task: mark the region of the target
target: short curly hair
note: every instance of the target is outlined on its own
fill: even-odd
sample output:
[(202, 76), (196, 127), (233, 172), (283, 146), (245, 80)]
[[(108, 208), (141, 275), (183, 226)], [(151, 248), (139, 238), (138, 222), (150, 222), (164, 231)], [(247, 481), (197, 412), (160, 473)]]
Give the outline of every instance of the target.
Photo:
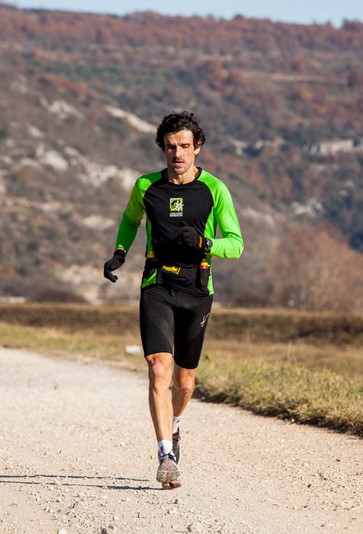
[(164, 116), (157, 130), (155, 141), (160, 148), (164, 151), (165, 150), (164, 137), (166, 134), (178, 132), (185, 129), (192, 132), (194, 140), (194, 146), (202, 146), (205, 142), (206, 138), (204, 130), (199, 126), (197, 117), (192, 113), (185, 111), (179, 113), (175, 112)]

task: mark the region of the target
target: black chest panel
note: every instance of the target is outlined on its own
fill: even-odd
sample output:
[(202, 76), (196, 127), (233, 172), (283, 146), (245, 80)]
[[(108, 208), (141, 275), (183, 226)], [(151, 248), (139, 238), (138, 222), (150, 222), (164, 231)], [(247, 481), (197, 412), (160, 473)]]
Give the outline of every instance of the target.
[(148, 188), (144, 197), (144, 203), (147, 216), (150, 223), (153, 248), (158, 260), (165, 263), (187, 266), (199, 264), (201, 256), (199, 252), (175, 243), (175, 238), (179, 232), (183, 222), (195, 228), (200, 235), (204, 234), (206, 222), (213, 207), (213, 197), (208, 187), (197, 179), (187, 184), (177, 185), (171, 183), (163, 177)]

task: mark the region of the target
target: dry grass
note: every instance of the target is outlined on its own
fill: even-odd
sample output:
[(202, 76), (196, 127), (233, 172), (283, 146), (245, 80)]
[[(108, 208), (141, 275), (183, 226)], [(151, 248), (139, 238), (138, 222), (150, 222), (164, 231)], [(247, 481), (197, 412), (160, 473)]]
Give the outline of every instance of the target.
[(240, 360), (226, 363), (212, 356), (202, 360), (199, 371), (197, 390), (199, 396), (214, 401), (234, 404), (259, 414), (275, 416), (303, 423), (315, 424), (363, 436), (363, 383), (361, 379), (340, 375), (327, 370), (312, 371), (300, 364), (279, 362), (265, 364), (261, 358), (258, 362)]
[(272, 365), (289, 364), (301, 365), (311, 371), (329, 371), (349, 377), (363, 377), (363, 348), (354, 344), (337, 345), (329, 343), (309, 343), (299, 339), (287, 342), (247, 341), (221, 340), (211, 339), (208, 335), (204, 347), (204, 354), (206, 358), (212, 357), (217, 361), (221, 361), (230, 366), (237, 361), (243, 361), (252, 365), (268, 364)]
[[(229, 310), (215, 309), (211, 318), (198, 376), (197, 395), (207, 400), (232, 403), (264, 415), (271, 415), (304, 423), (314, 424), (363, 436), (363, 317), (359, 315), (335, 314), (315, 314), (267, 310)], [(147, 372), (142, 356), (130, 356), (125, 349), (127, 345), (140, 344), (138, 329), (138, 312), (136, 307), (94, 307), (82, 305), (0, 305), (0, 343), (4, 346), (31, 349), (62, 357), (84, 356), (115, 361), (130, 369)]]

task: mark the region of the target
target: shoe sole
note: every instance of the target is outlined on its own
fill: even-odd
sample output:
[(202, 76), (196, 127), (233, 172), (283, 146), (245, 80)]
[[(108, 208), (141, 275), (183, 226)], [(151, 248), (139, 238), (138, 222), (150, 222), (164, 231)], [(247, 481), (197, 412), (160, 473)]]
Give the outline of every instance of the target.
[(174, 480), (176, 481), (167, 482), (163, 482), (162, 484), (162, 488), (165, 490), (170, 490), (179, 488), (181, 485), (181, 481), (179, 480)]
[(181, 474), (179, 470), (177, 472), (173, 473), (171, 473), (167, 471), (158, 472), (157, 475), (156, 480), (161, 483), (171, 483), (178, 482), (180, 478)]
[(177, 465), (173, 462), (168, 461), (167, 459), (166, 463), (160, 465), (157, 472), (156, 479), (159, 482), (163, 484), (174, 484), (178, 483), (181, 475), (181, 473)]

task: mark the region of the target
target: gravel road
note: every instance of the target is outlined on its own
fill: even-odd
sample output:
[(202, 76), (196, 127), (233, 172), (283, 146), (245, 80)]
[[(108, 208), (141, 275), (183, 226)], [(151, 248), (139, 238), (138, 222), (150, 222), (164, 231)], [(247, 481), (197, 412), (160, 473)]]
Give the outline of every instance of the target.
[(238, 534), (363, 533), (363, 441), (353, 437), (256, 416), (235, 408), (192, 401), (182, 421), (182, 488), (171, 491), (162, 490), (155, 479), (157, 464), (156, 443), (148, 412), (146, 372), (144, 376), (122, 370), (119, 366), (84, 359), (70, 360), (49, 358), (30, 352), (0, 348), (0, 534), (7, 534), (160, 534), (167, 533)]

